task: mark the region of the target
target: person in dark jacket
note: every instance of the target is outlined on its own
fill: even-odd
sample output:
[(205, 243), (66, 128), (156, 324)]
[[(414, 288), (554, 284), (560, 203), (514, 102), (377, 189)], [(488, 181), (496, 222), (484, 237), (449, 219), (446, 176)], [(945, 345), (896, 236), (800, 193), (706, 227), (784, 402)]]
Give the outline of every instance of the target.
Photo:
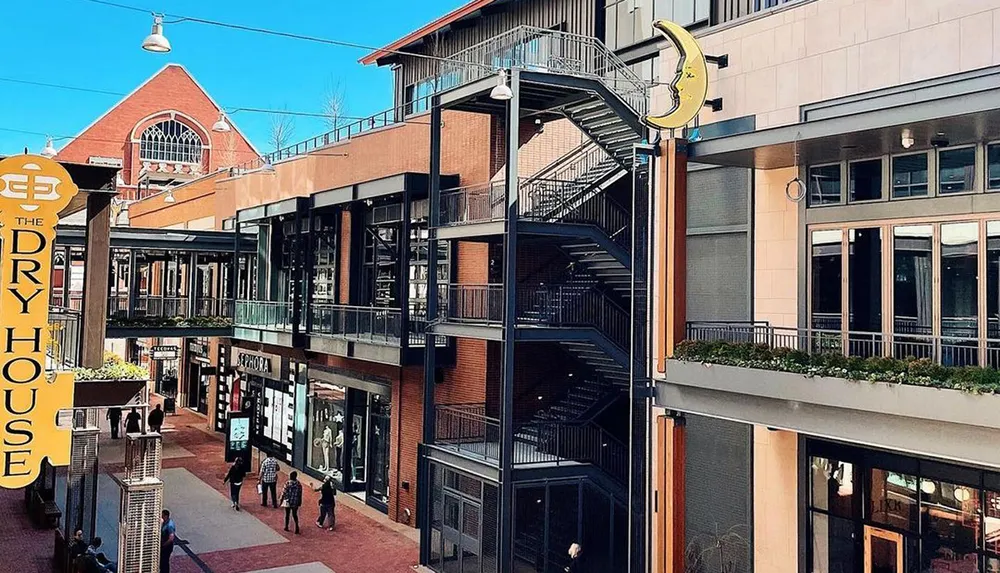
[(160, 404), (157, 404), (152, 412), (150, 412), (148, 416), (148, 424), (152, 432), (160, 433), (164, 418), (164, 414)]
[(111, 439), (119, 439), (119, 434), (121, 429), (122, 411), (120, 407), (111, 407), (107, 409), (106, 418), (109, 422), (111, 433)]
[(140, 428), (141, 416), (135, 407), (132, 407), (130, 413), (126, 417), (125, 423), (126, 427), (125, 429), (126, 433), (140, 433)]
[(230, 483), (230, 492), (232, 504), (232, 508), (237, 511), (240, 511), (240, 492), (243, 481), (247, 473), (243, 466), (241, 457), (237, 457), (224, 479), (224, 483)]
[(316, 525), (322, 529), (326, 520), (329, 515), (330, 521), (329, 531), (333, 531), (336, 523), (335, 509), (336, 497), (336, 491), (334, 486), (332, 477), (327, 476), (320, 487), (314, 490), (320, 492), (319, 509), (319, 516)]
[(582, 557), (582, 546), (577, 543), (572, 543), (568, 550), (568, 554), (570, 557), (570, 564), (564, 569), (568, 573), (584, 573)]
[(84, 554), (85, 554), (88, 546), (84, 540), (83, 531), (78, 529), (75, 532), (68, 549), (70, 559), (74, 560)]
[(298, 474), (296, 471), (292, 471), (289, 476), (289, 480), (285, 484), (281, 496), (281, 504), (285, 509), (285, 523), (284, 530), (289, 532), (289, 518), (294, 519), (296, 535), (300, 533), (297, 511), (301, 505), (302, 497), (302, 488), (301, 483), (297, 480)]

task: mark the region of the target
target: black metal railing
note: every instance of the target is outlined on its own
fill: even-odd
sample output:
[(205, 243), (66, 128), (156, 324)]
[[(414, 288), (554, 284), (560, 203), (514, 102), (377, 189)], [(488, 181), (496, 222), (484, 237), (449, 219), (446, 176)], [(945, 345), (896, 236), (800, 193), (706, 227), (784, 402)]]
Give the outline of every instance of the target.
[(469, 285), (461, 284), (441, 285), (447, 293), (445, 301), (445, 312), (442, 318), (446, 321), (455, 322), (485, 323), (491, 325), (502, 324), (504, 316), (504, 293), (502, 284)]
[(472, 404), (452, 404), (436, 406), (435, 429), (435, 443), (446, 445), (478, 458), (495, 461), (499, 459), (500, 424), (498, 419), (487, 416), (485, 403), (474, 403)]
[(380, 343), (398, 346), (401, 340), (402, 330), (402, 311), (398, 308), (371, 307), (321, 303), (310, 305), (311, 323), (309, 334)]
[(720, 341), (734, 343), (749, 343), (800, 351), (810, 354), (841, 354), (845, 356), (864, 358), (884, 356), (900, 359), (927, 359), (944, 366), (984, 366), (1000, 368), (1000, 339), (954, 336), (937, 336), (907, 332), (891, 333), (772, 326), (766, 322), (688, 322), (686, 329), (686, 339), (696, 341)]
[[(425, 336), (428, 331), (429, 324), (427, 320), (424, 316), (410, 316), (408, 343), (409, 347), (425, 347)], [(448, 344), (448, 337), (442, 336), (436, 336), (434, 339), (434, 345), (438, 348), (446, 347)]]
[(501, 221), (506, 218), (505, 192), (506, 188), (506, 181), (496, 181), (440, 191), (440, 218), (439, 225), (443, 227), (486, 222)]
[(226, 298), (204, 297), (196, 297), (194, 303), (194, 316), (232, 318), (233, 314), (233, 300)]
[(526, 220), (549, 221), (594, 225), (602, 230), (617, 244), (629, 250), (631, 243), (631, 216), (627, 211), (604, 192), (590, 193), (592, 186), (586, 182), (535, 178), (524, 181), (519, 191), (519, 217)]
[(292, 319), (292, 303), (288, 302), (268, 301), (257, 301), (241, 300), (235, 302), (235, 312), (234, 325), (242, 327), (247, 327), (268, 330), (273, 330), (291, 332), (293, 328)]
[(609, 297), (592, 286), (567, 284), (559, 285), (518, 285), (516, 295), (516, 305), (518, 323), (558, 327), (591, 327), (596, 329), (622, 350), (627, 350), (630, 344), (631, 324), (630, 315)]
[(49, 306), (49, 332), (50, 336), (48, 346), (46, 350), (49, 361), (49, 368), (70, 368), (79, 365), (79, 359), (82, 329), (81, 316), (79, 311), (63, 307)]
[(543, 422), (534, 422), (522, 426), (515, 434), (515, 446), (513, 450), (513, 465), (540, 464), (551, 464), (560, 465), (570, 462), (594, 464), (620, 483), (627, 483), (629, 458), (627, 447), (605, 429), (593, 423)]

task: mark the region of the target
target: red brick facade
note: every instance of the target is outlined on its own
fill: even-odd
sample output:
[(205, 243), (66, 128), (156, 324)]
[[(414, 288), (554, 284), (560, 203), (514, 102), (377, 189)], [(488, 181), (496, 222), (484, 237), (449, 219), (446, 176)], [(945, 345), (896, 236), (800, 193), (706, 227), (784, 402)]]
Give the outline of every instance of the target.
[[(57, 160), (88, 164), (92, 158), (120, 159), (122, 163), (118, 188), (122, 199), (134, 199), (145, 168), (145, 172), (159, 172), (165, 175), (175, 175), (182, 180), (213, 172), (220, 168), (245, 162), (257, 156), (257, 152), (246, 138), (235, 128), (227, 133), (213, 133), (210, 126), (219, 119), (220, 108), (183, 67), (175, 64), (168, 64), (86, 128), (74, 139), (59, 151)], [(140, 158), (139, 140), (144, 130), (157, 123), (172, 118), (194, 131), (201, 140), (202, 150), (201, 164), (196, 165), (160, 164), (156, 162), (143, 162)]]

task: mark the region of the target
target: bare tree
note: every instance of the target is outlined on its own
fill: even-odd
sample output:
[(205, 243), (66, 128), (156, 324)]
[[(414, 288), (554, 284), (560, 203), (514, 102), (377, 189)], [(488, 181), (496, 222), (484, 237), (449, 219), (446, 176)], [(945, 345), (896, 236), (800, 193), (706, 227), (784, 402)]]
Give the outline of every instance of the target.
[(343, 86), (340, 81), (331, 77), (323, 94), (322, 112), (324, 115), (324, 122), (329, 130), (333, 131), (345, 124), (345, 92)]
[(294, 133), (294, 118), (286, 114), (275, 113), (271, 115), (271, 126), (269, 138), (269, 142), (275, 151), (282, 149), (289, 144)]

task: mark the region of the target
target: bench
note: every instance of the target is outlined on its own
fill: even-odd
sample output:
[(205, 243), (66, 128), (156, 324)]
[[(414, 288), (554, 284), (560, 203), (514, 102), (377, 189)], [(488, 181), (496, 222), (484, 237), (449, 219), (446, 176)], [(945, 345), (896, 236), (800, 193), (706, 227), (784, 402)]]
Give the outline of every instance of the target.
[(44, 517), (44, 522), (47, 528), (52, 529), (58, 528), (62, 516), (61, 511), (54, 500), (43, 501), (42, 513)]

